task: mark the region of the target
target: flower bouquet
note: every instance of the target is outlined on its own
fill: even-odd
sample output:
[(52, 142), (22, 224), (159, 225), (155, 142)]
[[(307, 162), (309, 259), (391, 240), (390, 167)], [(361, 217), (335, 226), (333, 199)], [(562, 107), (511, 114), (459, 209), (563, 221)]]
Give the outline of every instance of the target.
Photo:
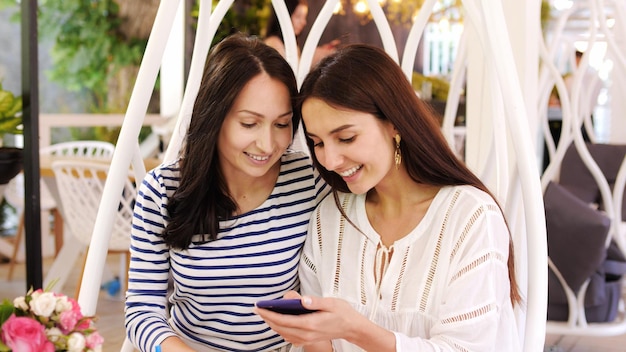
[(11, 302), (6, 299), (0, 306), (0, 352), (8, 351), (17, 352), (53, 352), (57, 351), (80, 352), (90, 351), (97, 352), (102, 350), (103, 339), (94, 326), (94, 318), (83, 316), (77, 301), (64, 295), (38, 289), (33, 292), (32, 288), (25, 296), (18, 297)]

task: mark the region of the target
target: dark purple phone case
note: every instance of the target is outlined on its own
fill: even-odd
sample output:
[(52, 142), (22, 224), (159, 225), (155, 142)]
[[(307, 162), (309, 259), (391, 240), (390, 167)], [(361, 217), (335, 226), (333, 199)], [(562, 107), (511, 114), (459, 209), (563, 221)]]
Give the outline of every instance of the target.
[(315, 310), (310, 310), (303, 307), (300, 299), (275, 299), (273, 300), (266, 300), (258, 301), (256, 304), (257, 307), (267, 309), (282, 314), (297, 315), (315, 312)]

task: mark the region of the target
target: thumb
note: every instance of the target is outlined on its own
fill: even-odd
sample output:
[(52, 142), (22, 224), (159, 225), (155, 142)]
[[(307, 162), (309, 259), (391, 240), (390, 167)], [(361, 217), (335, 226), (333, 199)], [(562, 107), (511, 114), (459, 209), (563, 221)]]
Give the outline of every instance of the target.
[(302, 296), (301, 301), (302, 305), (306, 308), (312, 310), (321, 310), (324, 306), (324, 299), (321, 297), (306, 296)]

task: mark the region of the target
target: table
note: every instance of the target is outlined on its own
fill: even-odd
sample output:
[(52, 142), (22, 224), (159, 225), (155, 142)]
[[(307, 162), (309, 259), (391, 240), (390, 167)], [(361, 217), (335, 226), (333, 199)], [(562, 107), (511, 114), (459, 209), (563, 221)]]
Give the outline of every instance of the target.
[[(111, 159), (107, 158), (90, 158), (71, 156), (45, 155), (40, 155), (40, 176), (43, 178), (54, 178), (54, 173), (52, 169), (52, 163), (57, 160), (87, 160), (97, 162), (107, 163), (107, 164), (111, 162)], [(161, 163), (161, 159), (150, 157), (152, 158), (145, 158), (144, 163), (146, 170), (150, 170), (156, 167)]]

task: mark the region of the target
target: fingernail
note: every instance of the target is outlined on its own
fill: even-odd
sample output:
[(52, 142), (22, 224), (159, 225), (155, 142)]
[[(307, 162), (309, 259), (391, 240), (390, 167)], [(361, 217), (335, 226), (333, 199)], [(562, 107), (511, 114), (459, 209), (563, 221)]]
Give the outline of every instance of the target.
[(302, 299), (303, 304), (308, 306), (312, 304), (312, 299), (310, 297), (306, 296), (305, 295)]

